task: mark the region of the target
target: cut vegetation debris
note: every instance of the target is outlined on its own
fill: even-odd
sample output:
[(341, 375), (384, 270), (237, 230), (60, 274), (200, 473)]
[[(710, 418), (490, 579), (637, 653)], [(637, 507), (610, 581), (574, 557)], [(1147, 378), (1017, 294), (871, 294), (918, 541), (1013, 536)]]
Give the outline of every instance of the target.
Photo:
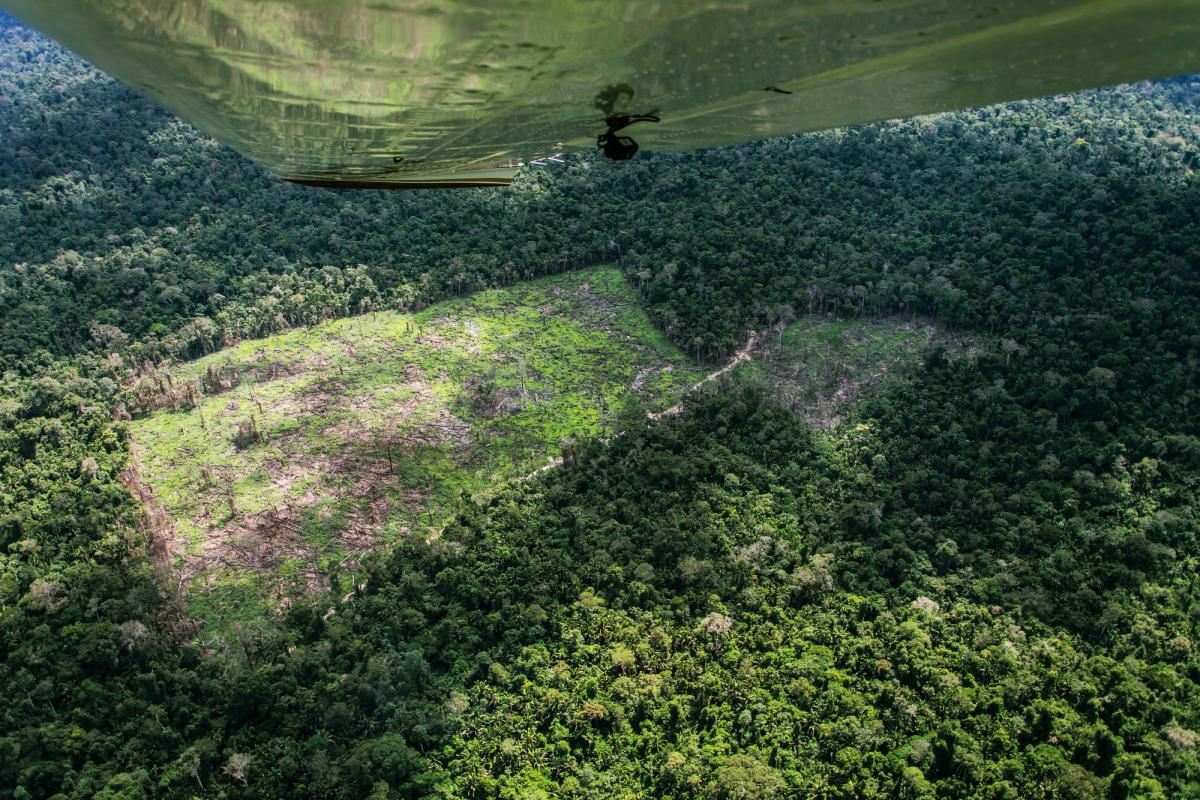
[(866, 394), (877, 393), (920, 362), (922, 355), (931, 347), (959, 348), (964, 344), (927, 321), (894, 319), (866, 320), (833, 319), (820, 316), (805, 316), (786, 327), (761, 336), (750, 360), (737, 369), (740, 379), (762, 383), (774, 402), (803, 416), (814, 428), (830, 428), (838, 424), (847, 410)]
[(546, 462), (571, 438), (601, 434), (624, 407), (665, 409), (704, 373), (651, 326), (617, 269), (597, 268), (443, 303), (416, 314), (380, 313), (342, 320), (239, 345), (177, 368), (157, 382), (167, 407), (130, 423), (146, 495), (170, 517), (170, 553), (195, 613), (223, 615), (320, 585), (331, 566), (381, 540), (435, 533), (445, 510), (460, 494), (484, 494), (495, 484)]

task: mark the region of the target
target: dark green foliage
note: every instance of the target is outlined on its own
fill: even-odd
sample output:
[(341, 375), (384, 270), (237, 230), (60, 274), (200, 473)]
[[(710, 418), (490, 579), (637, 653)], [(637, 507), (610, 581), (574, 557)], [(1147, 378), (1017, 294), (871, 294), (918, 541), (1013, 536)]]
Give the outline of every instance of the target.
[[(1179, 798), (1200, 796), (1200, 604), (1197, 599), (1200, 420), (1196, 412), (1200, 309), (1195, 85), (1186, 79), (619, 165), (575, 157), (560, 172), (531, 171), (513, 191), (426, 195), (331, 194), (283, 186), (19, 27), (4, 26), (0, 88), (0, 347), (10, 372), (0, 386), (0, 792), (17, 797), (210, 797)], [(334, 576), (332, 594), (297, 598), (279, 619), (243, 628), (226, 649), (208, 653), (154, 568), (156, 548), (120, 474), (130, 466), (125, 427), (112, 417), (123, 379), (161, 357), (199, 355), (234, 339), (390, 304), (412, 306), (445, 295), (615, 256), (665, 331), (700, 358), (728, 353), (747, 328), (805, 313), (930, 315), (980, 342), (968, 356), (937, 352), (827, 435), (747, 391), (729, 389), (657, 423), (634, 411), (611, 441), (575, 443), (563, 468), (505, 488), (484, 505), (465, 500), (438, 540), (409, 542), (370, 560), (364, 574)]]

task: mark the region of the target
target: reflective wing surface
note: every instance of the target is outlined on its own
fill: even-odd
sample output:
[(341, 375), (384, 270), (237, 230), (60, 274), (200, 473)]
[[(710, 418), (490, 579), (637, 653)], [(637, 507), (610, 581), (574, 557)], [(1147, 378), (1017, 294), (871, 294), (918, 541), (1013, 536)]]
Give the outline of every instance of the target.
[(325, 186), (464, 186), (506, 184), (520, 163), (575, 149), (595, 148), (608, 118), (641, 114), (659, 117), (613, 132), (613, 137), (650, 150), (678, 151), (1125, 82), (1200, 71), (1200, 0), (778, 0), (714, 2), (667, 0), (0, 0), (13, 13), (231, 146), (291, 180)]

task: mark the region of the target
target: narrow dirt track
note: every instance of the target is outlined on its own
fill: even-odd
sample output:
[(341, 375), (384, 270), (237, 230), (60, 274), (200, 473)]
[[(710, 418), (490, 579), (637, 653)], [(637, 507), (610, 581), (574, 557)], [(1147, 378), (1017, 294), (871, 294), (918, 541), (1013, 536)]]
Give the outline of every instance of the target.
[[(745, 344), (731, 356), (729, 360), (720, 368), (710, 373), (704, 378), (691, 387), (686, 394), (691, 394), (710, 382), (714, 381), (750, 358), (758, 338), (757, 332), (751, 331)], [(647, 416), (651, 419), (657, 419), (669, 415), (677, 415), (682, 409), (684, 401), (680, 402), (661, 412), (648, 412)]]

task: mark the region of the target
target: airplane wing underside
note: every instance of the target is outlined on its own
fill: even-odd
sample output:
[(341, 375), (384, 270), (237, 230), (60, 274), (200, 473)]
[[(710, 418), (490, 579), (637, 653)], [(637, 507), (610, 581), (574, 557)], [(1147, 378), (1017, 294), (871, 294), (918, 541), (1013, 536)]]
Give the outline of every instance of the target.
[[(0, 5), (214, 136), (290, 180), (321, 186), (387, 188), (505, 184), (521, 163), (571, 150), (597, 148), (597, 136), (611, 131), (612, 155), (628, 155), (631, 139), (643, 149), (677, 151), (1200, 71), (1200, 0), (782, 0), (689, 2), (678, 0), (0, 0)], [(657, 118), (619, 127), (630, 114)]]

